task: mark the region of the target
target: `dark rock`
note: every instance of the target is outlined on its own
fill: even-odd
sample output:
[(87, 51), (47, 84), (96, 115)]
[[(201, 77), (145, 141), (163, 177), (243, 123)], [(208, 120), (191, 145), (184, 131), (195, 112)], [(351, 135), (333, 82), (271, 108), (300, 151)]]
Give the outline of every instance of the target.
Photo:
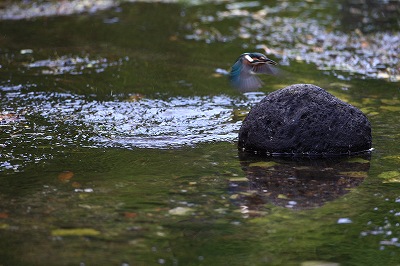
[(239, 149), (243, 151), (275, 156), (330, 156), (351, 155), (370, 151), (372, 141), (370, 123), (365, 115), (357, 108), (344, 102), (317, 86), (309, 84), (295, 84), (269, 94), (259, 103), (253, 107), (243, 122), (239, 132)]

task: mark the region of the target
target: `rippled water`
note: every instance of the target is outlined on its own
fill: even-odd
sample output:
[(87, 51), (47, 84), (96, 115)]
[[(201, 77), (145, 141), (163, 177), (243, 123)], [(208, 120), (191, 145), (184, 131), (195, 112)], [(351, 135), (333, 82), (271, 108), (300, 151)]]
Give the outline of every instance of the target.
[[(88, 101), (82, 96), (65, 93), (20, 93), (21, 86), (12, 88), (3, 86), (3, 108), (8, 111), (3, 113), (2, 122), (4, 128), (14, 126), (24, 128), (27, 114), (31, 117), (40, 117), (49, 126), (43, 126), (33, 129), (32, 133), (49, 140), (57, 139), (58, 143), (67, 145), (71, 140), (66, 136), (63, 129), (56, 130), (50, 129), (56, 124), (60, 124), (66, 127), (76, 127), (79, 131), (79, 137), (87, 140), (88, 145), (102, 147), (149, 148), (170, 148), (216, 141), (234, 141), (237, 137), (237, 133), (241, 122), (235, 118), (235, 110), (241, 109), (248, 110), (252, 104), (259, 101), (264, 97), (264, 93), (248, 93), (246, 99), (232, 98), (223, 95), (211, 97), (176, 97), (165, 100), (140, 98), (132, 101)], [(15, 105), (19, 106), (14, 109)]]
[[(283, 1), (275, 6), (263, 5), (260, 1), (226, 4), (226, 10), (220, 11), (213, 15), (207, 14), (200, 14), (198, 20), (202, 22), (200, 28), (195, 24), (191, 26), (193, 33), (186, 36), (187, 39), (210, 42), (220, 41), (224, 42), (242, 39), (245, 46), (255, 46), (274, 56), (281, 59), (281, 64), (289, 64), (289, 60), (303, 61), (314, 64), (321, 70), (345, 80), (353, 76), (364, 78), (382, 78), (394, 82), (400, 81), (399, 63), (399, 47), (400, 37), (398, 32), (375, 32), (363, 33), (361, 27), (349, 32), (340, 30), (344, 23), (339, 13), (348, 9), (352, 12), (362, 12), (362, 5), (349, 6), (345, 3), (315, 2), (295, 2)], [(228, 21), (236, 27), (231, 27), (226, 31), (219, 31), (211, 25)], [(392, 12), (390, 8), (385, 14), (396, 16), (396, 11)], [(337, 9), (336, 13), (326, 13), (327, 9)], [(316, 13), (317, 18), (311, 18), (310, 13)], [(366, 16), (360, 19), (372, 19)]]

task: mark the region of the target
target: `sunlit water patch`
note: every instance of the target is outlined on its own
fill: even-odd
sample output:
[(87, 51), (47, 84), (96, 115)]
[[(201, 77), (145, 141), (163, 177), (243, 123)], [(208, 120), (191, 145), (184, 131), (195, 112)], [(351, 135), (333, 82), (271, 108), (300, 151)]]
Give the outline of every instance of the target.
[(82, 57), (76, 56), (72, 57), (68, 56), (63, 56), (53, 59), (38, 60), (24, 65), (29, 71), (34, 72), (39, 75), (41, 74), (46, 75), (53, 75), (70, 74), (77, 75), (85, 73), (89, 73), (92, 71), (96, 73), (100, 73), (104, 71), (109, 67), (121, 65), (125, 61), (129, 61), (128, 57), (122, 59), (114, 60), (110, 60), (106, 58), (97, 58), (93, 59), (88, 56)]
[(44, 105), (39, 115), (52, 119), (64, 119), (68, 125), (84, 125), (90, 128), (90, 140), (94, 146), (104, 147), (149, 148), (158, 148), (179, 147), (185, 145), (193, 145), (198, 143), (216, 141), (231, 141), (235, 139), (241, 122), (234, 119), (234, 108), (247, 106), (244, 101), (237, 101), (226, 96), (216, 96), (212, 97), (195, 97), (189, 98), (179, 97), (166, 100), (154, 99), (143, 99), (132, 102), (115, 101), (103, 102), (78, 100), (74, 101), (61, 101), (54, 105)]
[(22, 92), (20, 86), (0, 88), (3, 92), (1, 113), (2, 139), (2, 147), (5, 151), (2, 155), (1, 161), (4, 168), (17, 170), (23, 166), (25, 162), (39, 161), (53, 154), (58, 149), (62, 150), (69, 147), (86, 146), (102, 148), (106, 147), (141, 148), (174, 148), (218, 141), (235, 141), (243, 116), (242, 111), (246, 112), (252, 104), (259, 101), (265, 94), (259, 93), (249, 93), (246, 98), (233, 98), (223, 95), (208, 97), (177, 97), (164, 100), (143, 98), (133, 101), (103, 101), (89, 100), (82, 96), (64, 93)]
[(68, 15), (86, 12), (93, 13), (97, 11), (107, 9), (111, 7), (115, 6), (115, 1), (107, 0), (94, 1), (86, 0), (72, 0), (70, 1), (53, 1), (55, 2), (47, 1), (34, 2), (28, 1), (20, 1), (23, 3), (16, 3), (10, 4), (5, 6), (5, 8), (0, 9), (0, 19), (7, 20), (32, 19), (36, 17), (62, 15)]
[[(395, 82), (400, 81), (400, 60), (398, 56), (400, 52), (400, 34), (397, 30), (363, 33), (359, 28), (349, 32), (342, 31), (344, 21), (334, 12), (342, 13), (341, 5), (324, 2), (291, 2), (283, 1), (274, 6), (263, 5), (257, 1), (242, 4), (240, 3), (235, 4), (227, 3), (224, 10), (209, 15), (205, 12), (199, 14), (196, 21), (186, 27), (192, 31), (186, 35), (186, 39), (207, 42), (224, 42), (236, 40), (241, 40), (245, 49), (261, 49), (270, 54), (281, 59), (281, 64), (285, 65), (290, 64), (290, 60), (297, 60), (315, 64), (317, 68), (342, 79), (347, 79), (353, 76), (364, 78), (380, 78)], [(220, 25), (228, 20), (232, 26), (227, 29)], [(332, 14), (325, 11), (330, 9)]]

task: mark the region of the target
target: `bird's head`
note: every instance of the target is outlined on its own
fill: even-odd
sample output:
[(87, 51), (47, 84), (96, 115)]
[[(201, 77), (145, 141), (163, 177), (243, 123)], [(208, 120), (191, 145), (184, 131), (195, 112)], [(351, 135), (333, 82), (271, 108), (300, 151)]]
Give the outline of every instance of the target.
[(238, 59), (239, 60), (244, 64), (246, 64), (255, 67), (266, 64), (272, 65), (276, 65), (278, 64), (274, 61), (268, 58), (263, 54), (254, 52), (255, 53), (245, 53), (241, 55)]
[(254, 75), (259, 74), (276, 74), (277, 70), (273, 66), (277, 65), (276, 62), (266, 57), (264, 54), (255, 52), (253, 53), (245, 53), (240, 56), (234, 64), (230, 73), (229, 78), (233, 87), (237, 88), (242, 91), (251, 91), (259, 89), (262, 85), (261, 79)]

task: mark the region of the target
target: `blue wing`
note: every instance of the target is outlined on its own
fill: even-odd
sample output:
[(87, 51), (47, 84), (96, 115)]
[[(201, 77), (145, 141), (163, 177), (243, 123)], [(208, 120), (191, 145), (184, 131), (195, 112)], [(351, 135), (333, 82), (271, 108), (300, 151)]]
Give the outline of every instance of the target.
[(231, 83), (232, 86), (238, 89), (243, 92), (253, 91), (258, 89), (262, 87), (262, 81), (253, 73), (258, 73), (255, 67), (251, 67), (242, 63), (239, 59), (232, 67), (232, 69), (229, 75), (229, 79)]

